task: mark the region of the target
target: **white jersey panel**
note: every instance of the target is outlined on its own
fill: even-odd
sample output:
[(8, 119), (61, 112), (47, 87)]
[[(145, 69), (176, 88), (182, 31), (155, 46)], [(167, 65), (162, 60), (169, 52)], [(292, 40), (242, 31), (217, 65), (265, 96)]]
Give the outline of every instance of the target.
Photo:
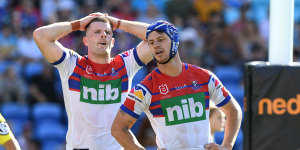
[(62, 58), (57, 62), (59, 64), (54, 64), (54, 65), (58, 70), (62, 81), (63, 80), (68, 80), (69, 77), (72, 73), (76, 65), (77, 58), (80, 58), (81, 56), (72, 50), (68, 50), (68, 49), (64, 51), (63, 54)]
[[(139, 58), (137, 53), (137, 49), (136, 48), (132, 48), (134, 49), (131, 49), (121, 54), (118, 54), (122, 57), (126, 67), (128, 76), (128, 80), (130, 80), (131, 81), (136, 73), (137, 73), (138, 70), (142, 68), (142, 66), (145, 66), (145, 64), (143, 64), (143, 63)], [(131, 84), (129, 84), (129, 87), (131, 87)]]
[[(83, 57), (73, 51), (67, 50), (64, 53), (62, 58), (54, 65), (58, 70), (60, 75), (61, 81), (64, 97), (65, 105), (68, 117), (68, 130), (66, 139), (67, 143), (67, 150), (75, 148), (79, 149), (100, 150), (118, 150), (122, 148), (118, 143), (111, 135), (111, 126), (114, 119), (121, 105), (124, 101), (128, 93), (123, 91), (121, 94), (121, 102), (112, 104), (95, 104), (85, 103), (80, 101), (80, 92), (70, 90), (69, 83), (69, 79), (73, 72), (79, 57), (80, 58)], [(128, 79), (128, 86), (132, 85), (131, 84), (131, 80), (134, 75), (141, 67), (138, 61), (140, 61), (137, 56), (136, 51), (133, 49), (120, 54), (124, 62), (127, 71)]]
[(210, 98), (215, 105), (219, 107), (222, 106), (230, 100), (231, 98), (230, 92), (225, 88), (221, 82), (214, 74), (210, 72), (211, 76), (210, 80), (209, 81), (208, 86)]

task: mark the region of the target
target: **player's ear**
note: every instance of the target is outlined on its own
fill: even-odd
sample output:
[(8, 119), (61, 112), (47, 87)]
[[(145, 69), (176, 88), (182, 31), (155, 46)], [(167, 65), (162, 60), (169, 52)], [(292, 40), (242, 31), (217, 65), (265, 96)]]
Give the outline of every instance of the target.
[(89, 46), (88, 45), (87, 37), (85, 35), (82, 40), (85, 46)]
[(111, 43), (111, 48), (113, 48), (115, 43), (115, 38), (112, 38)]

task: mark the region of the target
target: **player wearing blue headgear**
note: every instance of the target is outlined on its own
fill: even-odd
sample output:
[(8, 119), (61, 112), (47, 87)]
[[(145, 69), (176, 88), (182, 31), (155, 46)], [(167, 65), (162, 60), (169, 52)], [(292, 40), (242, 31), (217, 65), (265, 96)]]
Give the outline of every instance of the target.
[[(142, 82), (138, 84), (131, 90), (116, 117), (113, 124), (111, 133), (124, 148), (130, 150), (140, 150), (144, 149), (130, 132), (129, 128), (131, 127), (142, 112), (145, 112), (156, 134), (156, 142), (159, 149), (174, 150), (201, 150), (205, 149), (212, 150), (231, 150), (235, 141), (241, 122), (241, 110), (239, 105), (229, 92), (221, 83), (213, 73), (205, 69), (189, 64), (181, 62), (178, 52), (179, 39), (177, 31), (175, 27), (166, 21), (158, 21), (148, 26), (146, 37), (148, 44), (154, 58), (157, 63), (157, 68), (148, 75)], [(210, 137), (210, 125), (209, 120), (210, 100), (225, 113), (227, 118), (225, 129), (225, 136), (222, 145), (214, 144)]]
[[(171, 41), (170, 40), (171, 44), (169, 54), (169, 58), (166, 60), (157, 61), (157, 60), (154, 56), (154, 61), (155, 61), (160, 64), (165, 64), (169, 62), (177, 53), (179, 44), (179, 38), (177, 29), (171, 24), (165, 21), (160, 20), (150, 25), (147, 29), (146, 35), (146, 39), (148, 39), (151, 32), (155, 31), (162, 36), (167, 36)], [(159, 54), (163, 52), (158, 50), (153, 54)], [(153, 44), (153, 40), (151, 40), (149, 44)], [(162, 34), (164, 33), (165, 35)]]

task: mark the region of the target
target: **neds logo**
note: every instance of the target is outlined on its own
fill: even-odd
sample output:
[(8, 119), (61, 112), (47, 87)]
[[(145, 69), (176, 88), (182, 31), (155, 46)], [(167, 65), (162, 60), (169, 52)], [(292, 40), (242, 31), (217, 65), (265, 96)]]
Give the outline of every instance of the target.
[(279, 115), (283, 115), (287, 113), (291, 115), (296, 115), (300, 114), (300, 94), (297, 94), (296, 98), (291, 98), (287, 100), (286, 100), (282, 98), (275, 98), (272, 102), (272, 100), (268, 98), (264, 98), (259, 101), (258, 106), (258, 114), (261, 115), (267, 114), (268, 115), (273, 115), (271, 114)]

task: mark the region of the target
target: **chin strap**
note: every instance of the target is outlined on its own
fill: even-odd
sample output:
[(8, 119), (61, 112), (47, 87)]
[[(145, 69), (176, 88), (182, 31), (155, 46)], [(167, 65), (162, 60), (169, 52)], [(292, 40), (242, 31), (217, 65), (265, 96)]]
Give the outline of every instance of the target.
[(156, 57), (153, 57), (153, 61), (156, 63), (161, 64), (165, 64), (169, 62), (172, 58), (170, 56), (169, 59), (167, 61), (163, 62), (159, 62), (154, 58)]

